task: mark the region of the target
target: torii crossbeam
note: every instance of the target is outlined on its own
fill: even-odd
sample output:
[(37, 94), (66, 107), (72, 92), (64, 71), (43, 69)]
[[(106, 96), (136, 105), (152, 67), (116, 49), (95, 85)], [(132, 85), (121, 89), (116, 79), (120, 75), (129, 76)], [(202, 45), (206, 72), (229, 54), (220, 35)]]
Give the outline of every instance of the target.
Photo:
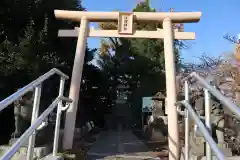
[[(131, 34), (121, 34), (117, 31), (119, 30), (104, 30), (92, 28), (89, 29), (87, 36), (90, 37), (113, 37), (136, 38), (142, 38), (159, 39), (163, 39), (164, 37), (164, 33), (163, 29), (158, 29), (155, 31), (144, 31), (138, 30), (140, 31), (135, 31)], [(173, 37), (174, 39), (183, 40), (194, 40), (195, 38), (195, 33), (193, 32), (179, 32), (177, 31), (179, 30), (175, 29)], [(60, 37), (78, 37), (79, 30), (78, 26), (77, 28), (76, 26), (74, 30), (59, 30), (58, 35)]]
[[(201, 12), (129, 12), (98, 12), (76, 11), (56, 10), (54, 11), (56, 18), (60, 19), (76, 21), (80, 23), (80, 28), (76, 28), (73, 30), (60, 30), (58, 35), (61, 37), (78, 37), (75, 57), (73, 69), (69, 96), (73, 101), (66, 114), (66, 117), (64, 133), (64, 141), (63, 146), (66, 150), (72, 148), (75, 125), (76, 114), (78, 103), (80, 90), (80, 86), (83, 66), (86, 46), (87, 37), (115, 37), (138, 38), (147, 38), (164, 39), (164, 53), (165, 59), (166, 81), (167, 102), (168, 122), (168, 128), (169, 160), (178, 160), (180, 157), (180, 147), (178, 130), (177, 107), (175, 106), (176, 98), (176, 82), (175, 59), (173, 43), (173, 39), (186, 40), (195, 40), (195, 33), (191, 32), (179, 32), (175, 29), (173, 29), (173, 23), (185, 23), (198, 22), (201, 16)], [(158, 29), (155, 31), (146, 31), (134, 30), (133, 23), (135, 21), (163, 21), (163, 29)], [(89, 29), (89, 22), (107, 22), (110, 21), (118, 21), (118, 30), (107, 30)]]

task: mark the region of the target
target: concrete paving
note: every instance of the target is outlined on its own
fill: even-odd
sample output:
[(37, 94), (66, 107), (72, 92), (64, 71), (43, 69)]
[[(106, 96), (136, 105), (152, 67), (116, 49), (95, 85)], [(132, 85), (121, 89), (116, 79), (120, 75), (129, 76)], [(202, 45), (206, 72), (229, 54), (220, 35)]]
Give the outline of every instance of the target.
[(101, 160), (99, 159), (106, 160), (135, 160), (152, 159), (152, 160), (156, 158), (152, 151), (143, 143), (135, 136), (133, 134), (131, 131), (109, 131), (104, 133), (98, 138), (98, 139), (92, 147), (87, 154), (88, 156), (88, 160)]

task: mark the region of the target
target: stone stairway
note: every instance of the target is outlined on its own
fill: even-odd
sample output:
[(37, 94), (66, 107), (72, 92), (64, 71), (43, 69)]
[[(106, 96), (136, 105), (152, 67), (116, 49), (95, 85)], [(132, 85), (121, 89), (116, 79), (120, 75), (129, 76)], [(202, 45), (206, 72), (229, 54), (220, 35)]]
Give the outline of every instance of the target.
[(98, 159), (109, 160), (114, 160), (118, 159), (127, 160), (137, 160), (150, 159), (154, 160), (155, 159), (159, 159), (148, 147), (135, 136), (134, 136), (132, 132), (127, 130), (128, 131), (120, 131), (122, 132), (116, 131), (112, 131), (104, 132), (98, 139), (88, 152), (87, 154), (88, 160), (94, 160)]

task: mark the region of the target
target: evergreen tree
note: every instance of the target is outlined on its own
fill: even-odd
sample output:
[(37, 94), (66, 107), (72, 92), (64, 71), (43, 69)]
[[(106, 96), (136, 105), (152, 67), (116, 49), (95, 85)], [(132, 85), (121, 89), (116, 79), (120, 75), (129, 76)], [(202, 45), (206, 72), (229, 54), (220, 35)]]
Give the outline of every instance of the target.
[[(71, 76), (76, 46), (76, 38), (62, 38), (58, 37), (58, 29), (71, 28), (79, 24), (67, 21), (57, 20), (54, 15), (54, 9), (77, 10), (85, 10), (81, 5), (81, 1), (75, 0), (54, 0), (50, 1), (46, 0), (15, 0), (11, 1), (7, 0), (1, 0), (0, 3), (0, 65), (0, 100), (5, 98), (41, 75), (53, 68), (57, 68), (61, 70), (65, 73)], [(48, 81), (44, 82), (43, 87), (41, 105), (40, 110), (43, 111), (58, 94), (59, 82), (59, 77), (53, 77)], [(2, 137), (3, 141), (0, 139), (0, 143), (7, 143), (9, 137), (14, 130), (13, 123), (13, 107), (9, 107), (0, 113), (0, 122), (4, 122), (7, 118), (10, 122), (1, 124), (0, 138)], [(87, 48), (86, 52), (84, 68), (84, 73), (87, 72), (94, 71), (94, 73), (98, 73), (97, 69), (87, 62), (91, 61), (96, 50)], [(94, 80), (99, 78), (99, 73), (94, 77), (84, 74), (82, 81), (88, 81), (88, 86), (98, 85)], [(91, 95), (92, 90), (81, 89), (82, 95)], [(84, 96), (79, 99), (84, 101), (85, 106), (89, 106), (89, 101), (85, 101)], [(94, 99), (99, 95), (95, 94), (90, 98)], [(69, 80), (65, 86), (69, 86)], [(84, 84), (80, 87), (84, 88)]]
[[(136, 121), (140, 122), (142, 97), (155, 95), (159, 91), (165, 92), (165, 88), (164, 49), (163, 40), (149, 39), (137, 39), (115, 38), (102, 38), (99, 58), (100, 56), (99, 63), (102, 68), (108, 75), (112, 92), (115, 93), (116, 91), (116, 85), (120, 83), (123, 84), (128, 84), (130, 88), (129, 102), (133, 105), (133, 115), (135, 115)], [(162, 28), (162, 23), (154, 22), (134, 22), (134, 29), (139, 30), (157, 30), (157, 28)], [(138, 4), (133, 10), (135, 12), (156, 12), (155, 9), (150, 7), (148, 0)], [(109, 30), (110, 29), (117, 29), (117, 22), (112, 22), (110, 23), (100, 23), (100, 28)], [(176, 40), (175, 46), (176, 64), (179, 64), (179, 44)], [(114, 98), (116, 100), (116, 94)]]

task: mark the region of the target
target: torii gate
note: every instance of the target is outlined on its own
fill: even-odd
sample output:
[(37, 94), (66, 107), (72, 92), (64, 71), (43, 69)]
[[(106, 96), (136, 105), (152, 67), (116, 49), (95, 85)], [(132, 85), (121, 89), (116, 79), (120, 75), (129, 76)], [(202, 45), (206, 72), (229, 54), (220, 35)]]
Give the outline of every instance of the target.
[[(83, 67), (86, 45), (87, 37), (115, 37), (138, 38), (164, 39), (164, 53), (165, 59), (166, 81), (167, 102), (168, 114), (168, 130), (169, 136), (168, 140), (169, 144), (169, 159), (171, 160), (180, 158), (178, 123), (177, 107), (175, 106), (176, 98), (176, 76), (174, 56), (173, 39), (186, 40), (195, 40), (195, 32), (179, 32), (175, 29), (173, 29), (173, 23), (185, 23), (198, 22), (201, 16), (201, 12), (133, 12), (129, 13), (121, 12), (94, 12), (78, 11), (56, 10), (54, 11), (56, 18), (60, 19), (76, 21), (80, 23), (80, 28), (76, 28), (73, 30), (59, 30), (59, 37), (78, 37), (75, 57), (71, 81), (69, 97), (74, 101), (66, 112), (66, 117), (64, 133), (64, 141), (63, 146), (66, 150), (72, 148), (75, 125), (76, 113), (78, 105), (79, 96), (81, 79)], [(149, 31), (133, 30), (133, 21), (163, 21), (163, 29), (158, 29), (155, 31)], [(118, 30), (96, 30), (92, 28), (89, 31), (89, 22), (106, 22), (108, 21), (118, 21)]]

